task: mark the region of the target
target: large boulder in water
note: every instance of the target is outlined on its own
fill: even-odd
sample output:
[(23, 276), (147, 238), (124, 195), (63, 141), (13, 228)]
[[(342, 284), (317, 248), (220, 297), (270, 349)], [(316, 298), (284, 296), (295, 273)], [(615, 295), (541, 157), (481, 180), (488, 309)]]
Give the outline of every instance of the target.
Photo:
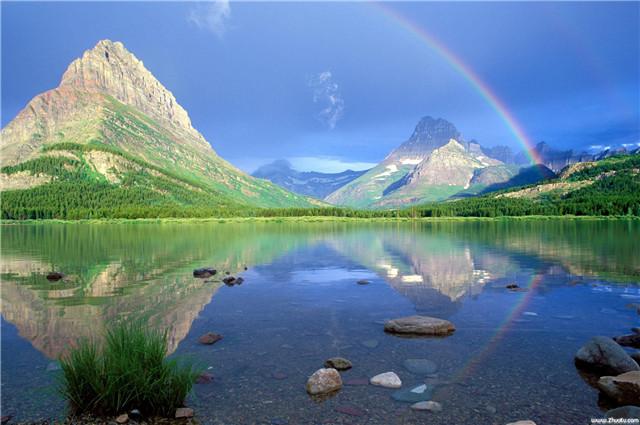
[(602, 376), (598, 382), (598, 387), (610, 397), (616, 399), (620, 405), (631, 405), (640, 406), (640, 371), (630, 371), (617, 376)]
[(448, 336), (456, 330), (455, 326), (447, 320), (418, 315), (414, 315), (395, 319), (388, 321), (384, 326), (384, 331), (398, 336), (415, 337), (423, 337), (428, 336), (443, 337)]
[(597, 336), (590, 339), (575, 355), (574, 360), (576, 367), (601, 375), (611, 375), (615, 376), (627, 372), (640, 370), (638, 365), (623, 348), (609, 337), (601, 336)]
[(333, 393), (341, 389), (343, 385), (340, 375), (336, 369), (330, 368), (324, 368), (316, 371), (309, 379), (306, 385), (306, 389), (309, 394), (313, 395)]

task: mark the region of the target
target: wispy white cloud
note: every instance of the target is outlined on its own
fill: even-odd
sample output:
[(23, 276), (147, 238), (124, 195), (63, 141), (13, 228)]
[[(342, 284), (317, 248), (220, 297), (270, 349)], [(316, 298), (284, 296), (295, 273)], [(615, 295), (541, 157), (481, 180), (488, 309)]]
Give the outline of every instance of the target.
[(342, 117), (344, 109), (344, 102), (339, 91), (338, 84), (333, 81), (331, 72), (327, 70), (311, 77), (308, 83), (309, 87), (313, 90), (313, 101), (322, 105), (323, 109), (315, 116), (331, 129), (335, 128), (337, 121)]
[(188, 21), (196, 25), (198, 28), (210, 31), (220, 38), (229, 30), (228, 21), (231, 16), (231, 12), (229, 0), (212, 0), (210, 1), (200, 1), (195, 3), (190, 9), (187, 17)]
[(640, 142), (636, 142), (638, 143), (626, 143), (622, 144), (622, 146), (628, 149), (633, 149), (637, 147), (640, 147)]
[(374, 163), (351, 161), (345, 160), (338, 158), (326, 156), (321, 156), (317, 157), (297, 157), (287, 158), (295, 170), (302, 171), (315, 171), (329, 173), (338, 173), (349, 169), (354, 170), (365, 170), (373, 167), (378, 164)]

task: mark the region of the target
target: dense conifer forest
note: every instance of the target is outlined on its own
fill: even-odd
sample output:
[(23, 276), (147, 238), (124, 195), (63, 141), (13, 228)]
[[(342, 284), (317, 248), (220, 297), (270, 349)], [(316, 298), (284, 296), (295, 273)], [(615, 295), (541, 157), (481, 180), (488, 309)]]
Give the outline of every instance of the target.
[[(290, 217), (315, 216), (370, 218), (385, 217), (490, 217), (513, 216), (640, 216), (640, 154), (625, 156), (614, 156), (574, 172), (566, 177), (543, 183), (550, 184), (561, 182), (588, 182), (578, 188), (564, 193), (557, 191), (542, 191), (534, 197), (495, 196), (537, 187), (533, 185), (496, 192), (462, 200), (418, 205), (407, 208), (390, 210), (363, 210), (335, 207), (269, 209), (252, 207), (237, 202), (205, 185), (154, 166), (112, 147), (70, 144), (57, 144), (54, 149), (77, 154), (69, 156), (42, 156), (17, 165), (2, 167), (1, 172), (9, 175), (19, 172), (51, 176), (50, 182), (32, 188), (2, 192), (2, 219), (20, 220), (31, 219), (98, 219), (244, 217)], [(119, 182), (113, 183), (88, 165), (78, 153), (98, 149), (119, 156), (133, 165), (119, 173)]]

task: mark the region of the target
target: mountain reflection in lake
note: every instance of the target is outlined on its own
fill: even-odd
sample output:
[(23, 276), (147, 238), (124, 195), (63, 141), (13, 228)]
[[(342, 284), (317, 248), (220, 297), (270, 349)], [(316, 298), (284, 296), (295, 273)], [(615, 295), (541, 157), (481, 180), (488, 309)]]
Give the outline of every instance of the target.
[[(13, 413), (17, 422), (59, 416), (62, 404), (42, 389), (53, 382), (54, 359), (67, 352), (79, 336), (99, 335), (106, 325), (140, 318), (169, 330), (170, 351), (203, 359), (216, 379), (211, 384), (195, 386), (197, 400), (190, 400), (200, 423), (399, 423), (505, 423), (523, 419), (552, 424), (588, 423), (589, 418), (602, 417), (597, 392), (583, 382), (573, 366), (573, 354), (592, 336), (625, 334), (640, 321), (636, 310), (624, 306), (640, 301), (640, 224), (636, 221), (533, 221), (475, 222), (390, 222), (87, 224), (2, 225), (2, 415)], [(406, 388), (426, 382), (435, 386), (432, 399), (444, 405), (441, 413), (417, 412), (391, 397), (395, 390), (367, 385), (353, 385), (384, 371), (396, 371)], [(417, 313), (452, 320), (458, 331), (444, 339), (401, 339), (382, 332), (385, 320)], [(341, 376), (346, 385), (335, 397), (318, 404), (305, 393), (306, 379), (330, 357), (343, 356), (355, 365)], [(437, 370), (429, 376), (414, 375), (402, 366), (405, 360), (425, 358), (437, 363)], [(196, 338), (209, 331), (224, 334), (224, 339), (212, 346), (199, 345)], [(220, 274), (207, 280), (193, 278), (193, 268), (216, 267)], [(246, 280), (241, 286), (226, 287), (220, 280), (227, 271)], [(50, 282), (44, 276), (55, 269), (67, 275), (62, 281)], [(512, 283), (530, 291), (514, 293), (504, 287)], [(358, 279), (372, 282), (358, 286)]]

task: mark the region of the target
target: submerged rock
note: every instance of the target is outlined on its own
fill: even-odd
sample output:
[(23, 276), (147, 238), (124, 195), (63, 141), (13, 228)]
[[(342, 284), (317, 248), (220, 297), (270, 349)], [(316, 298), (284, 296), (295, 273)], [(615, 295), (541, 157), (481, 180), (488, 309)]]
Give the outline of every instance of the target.
[(197, 341), (202, 344), (207, 345), (211, 345), (221, 340), (223, 337), (222, 335), (213, 333), (212, 332), (208, 332), (200, 337)]
[(338, 412), (353, 416), (357, 416), (357, 417), (366, 415), (365, 414), (365, 412), (359, 410), (352, 407), (346, 406), (339, 406), (334, 409), (334, 410)]
[(417, 375), (429, 375), (435, 373), (438, 367), (436, 363), (427, 359), (408, 359), (403, 362), (403, 366), (410, 372)]
[(384, 326), (384, 331), (399, 336), (417, 337), (430, 336), (442, 337), (451, 335), (456, 329), (454, 325), (447, 320), (417, 315), (394, 319), (389, 321)]
[(193, 276), (199, 278), (205, 278), (213, 276), (217, 273), (217, 270), (213, 268), (203, 267), (205, 268), (194, 269), (193, 272)]
[(640, 370), (638, 365), (623, 348), (610, 338), (603, 336), (597, 336), (590, 339), (575, 355), (574, 360), (576, 367), (597, 373), (601, 376), (606, 375), (615, 376), (627, 372)]
[(397, 391), (393, 395), (392, 393), (392, 398), (398, 401), (418, 403), (416, 402), (429, 401), (431, 398), (431, 394), (434, 388), (433, 386), (428, 384), (424, 383), (411, 388)]
[(127, 413), (124, 413), (116, 418), (115, 421), (119, 424), (124, 424), (128, 422), (129, 421), (129, 417)]
[(198, 376), (198, 377), (195, 382), (195, 384), (201, 384), (199, 385), (207, 384), (214, 380), (214, 376), (204, 371)]
[(440, 403), (432, 401), (423, 401), (414, 404), (410, 406), (411, 409), (418, 410), (426, 410), (434, 412), (441, 412), (442, 410), (442, 406)]
[(194, 416), (194, 412), (191, 408), (187, 408), (185, 407), (183, 408), (179, 408), (176, 410), (175, 417), (176, 419), (183, 418), (190, 418)]
[(386, 372), (375, 376), (370, 379), (370, 382), (372, 385), (381, 386), (385, 388), (399, 388), (402, 386), (402, 382), (396, 373), (389, 371), (391, 372)]
[(343, 385), (341, 378), (337, 370), (332, 368), (324, 368), (316, 371), (309, 379), (306, 385), (307, 392), (312, 395), (332, 393), (341, 389)]
[(359, 285), (366, 285), (371, 283), (370, 281), (364, 280), (360, 280), (356, 282)]
[(333, 357), (324, 362), (324, 368), (333, 368), (339, 371), (345, 371), (351, 369), (353, 365), (350, 361), (341, 357)]

